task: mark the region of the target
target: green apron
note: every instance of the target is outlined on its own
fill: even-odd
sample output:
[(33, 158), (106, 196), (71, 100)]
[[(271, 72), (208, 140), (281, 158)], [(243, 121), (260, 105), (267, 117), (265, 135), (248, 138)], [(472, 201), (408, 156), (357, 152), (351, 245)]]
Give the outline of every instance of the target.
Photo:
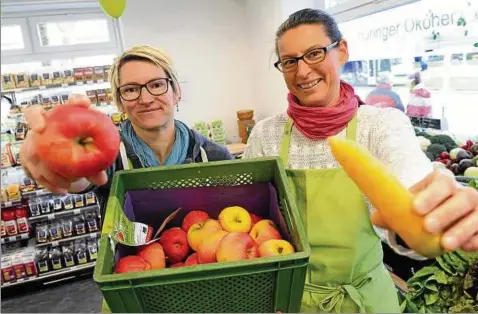
[[(291, 189), (307, 231), (311, 249), (311, 253), (302, 302), (301, 312), (400, 312), (397, 291), (391, 278), (383, 263), (383, 253), (381, 243), (372, 226), (369, 211), (361, 191), (340, 167), (332, 169), (320, 169), (286, 170), (289, 180)], [(289, 118), (285, 127), (280, 150), (280, 156), (286, 168), (288, 168), (290, 142), (293, 123)], [(355, 141), (357, 120), (355, 116), (347, 127), (347, 138)]]

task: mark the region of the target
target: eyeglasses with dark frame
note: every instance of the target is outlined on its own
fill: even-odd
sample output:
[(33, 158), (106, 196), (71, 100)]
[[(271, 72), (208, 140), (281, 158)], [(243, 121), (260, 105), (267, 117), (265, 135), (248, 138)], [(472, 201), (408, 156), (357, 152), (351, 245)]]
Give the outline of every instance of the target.
[(117, 90), (121, 98), (125, 101), (134, 101), (140, 98), (144, 86), (150, 94), (154, 96), (160, 96), (168, 92), (169, 82), (172, 82), (172, 79), (168, 78), (156, 78), (144, 84), (128, 84), (118, 87)]
[(287, 73), (294, 72), (297, 70), (299, 61), (302, 60), (309, 65), (321, 63), (325, 59), (327, 52), (328, 52), (339, 44), (340, 41), (337, 41), (325, 47), (315, 48), (307, 52), (299, 57), (288, 57), (278, 61), (273, 64), (280, 72)]

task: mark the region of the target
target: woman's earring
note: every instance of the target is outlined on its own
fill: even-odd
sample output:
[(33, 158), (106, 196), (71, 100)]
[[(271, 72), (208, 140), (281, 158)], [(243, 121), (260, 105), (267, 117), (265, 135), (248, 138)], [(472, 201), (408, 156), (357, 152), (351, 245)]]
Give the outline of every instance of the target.
[(176, 106), (177, 108), (177, 112), (179, 112), (179, 102)]

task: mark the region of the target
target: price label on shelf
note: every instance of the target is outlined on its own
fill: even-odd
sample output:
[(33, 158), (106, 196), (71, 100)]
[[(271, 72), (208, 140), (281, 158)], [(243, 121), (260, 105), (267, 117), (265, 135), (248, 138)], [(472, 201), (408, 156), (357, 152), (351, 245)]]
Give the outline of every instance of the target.
[(95, 82), (93, 80), (89, 80), (88, 79), (87, 84), (92, 84)]
[(82, 81), (78, 81), (77, 80), (76, 85), (80, 85), (80, 86), (84, 84)]
[(96, 239), (97, 237), (97, 233), (93, 233), (91, 234), (90, 235), (91, 240), (92, 239)]
[(6, 201), (8, 202), (4, 202), (4, 207), (12, 207), (13, 205), (12, 201)]
[(46, 86), (42, 85), (43, 86), (39, 86), (40, 91), (41, 90), (45, 90), (46, 88)]
[(77, 215), (81, 213), (81, 209), (75, 209), (73, 212), (74, 215)]
[(59, 242), (57, 241), (53, 241), (55, 242), (51, 242), (51, 245), (55, 247), (55, 246), (59, 246)]
[(20, 235), (21, 239), (29, 239), (29, 234), (28, 233), (24, 233)]
[(16, 236), (10, 236), (9, 238), (8, 236), (8, 241), (6, 242), (12, 242), (16, 241)]
[(64, 87), (68, 87), (68, 84), (67, 83), (63, 83), (62, 85), (61, 83), (61, 87), (66, 88)]
[(105, 80), (101, 79), (96, 82), (100, 83), (104, 83), (104, 81)]
[(49, 214), (47, 217), (48, 220), (52, 220), (55, 219), (55, 214)]

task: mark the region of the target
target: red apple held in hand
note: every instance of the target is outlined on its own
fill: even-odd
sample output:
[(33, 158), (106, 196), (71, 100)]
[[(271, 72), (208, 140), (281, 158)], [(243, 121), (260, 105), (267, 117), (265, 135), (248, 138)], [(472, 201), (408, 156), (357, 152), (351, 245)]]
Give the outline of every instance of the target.
[(159, 242), (162, 246), (169, 264), (174, 264), (183, 261), (187, 256), (189, 252), (189, 247), (187, 239), (187, 233), (178, 227), (174, 227), (163, 232), (160, 237)]
[(217, 262), (216, 258), (216, 254), (220, 241), (229, 233), (223, 230), (220, 230), (206, 237), (199, 245), (197, 252), (197, 258), (199, 263), (202, 264), (213, 263)]
[(259, 248), (259, 253), (261, 257), (274, 256), (282, 255), (291, 254), (295, 252), (294, 247), (287, 241), (285, 240), (271, 239), (262, 243)]
[(188, 266), (197, 265), (199, 264), (197, 257), (197, 253), (193, 253), (188, 257), (184, 263), (184, 266)]
[(270, 239), (282, 239), (280, 232), (278, 230), (277, 226), (270, 220), (262, 220), (257, 223), (254, 226), (251, 230), (250, 234), (257, 244), (259, 246), (264, 242)]
[(171, 265), (170, 264), (170, 268), (174, 268), (186, 266), (185, 265), (183, 262), (179, 262)]
[(185, 217), (184, 217), (182, 225), (182, 229), (186, 232), (188, 232), (190, 227), (195, 224), (200, 222), (205, 221), (210, 218), (209, 214), (203, 211), (197, 210), (189, 212)]
[(115, 160), (119, 151), (120, 137), (117, 129), (109, 117), (101, 112), (93, 109), (89, 109), (81, 105), (70, 105), (66, 104), (55, 108), (46, 116), (46, 126), (42, 133), (33, 133), (34, 150), (41, 158), (49, 170), (70, 179), (92, 176), (109, 167)]
[(249, 234), (244, 232), (232, 232), (225, 236), (220, 242), (216, 254), (217, 262), (235, 261), (254, 258), (259, 257), (258, 246)]
[(255, 214), (251, 214), (253, 213), (250, 214), (252, 227), (258, 222), (264, 219), (262, 217)]
[(114, 272), (117, 273), (122, 273), (137, 272), (146, 271), (151, 269), (151, 265), (142, 258), (143, 257), (137, 256), (132, 256), (127, 256), (120, 259), (116, 265), (115, 268)]
[(163, 248), (160, 243), (154, 242), (147, 245), (140, 247), (139, 252), (138, 250), (137, 256), (141, 257), (147, 262), (151, 265), (151, 269), (154, 270), (158, 269), (162, 269), (166, 267), (166, 260)]

